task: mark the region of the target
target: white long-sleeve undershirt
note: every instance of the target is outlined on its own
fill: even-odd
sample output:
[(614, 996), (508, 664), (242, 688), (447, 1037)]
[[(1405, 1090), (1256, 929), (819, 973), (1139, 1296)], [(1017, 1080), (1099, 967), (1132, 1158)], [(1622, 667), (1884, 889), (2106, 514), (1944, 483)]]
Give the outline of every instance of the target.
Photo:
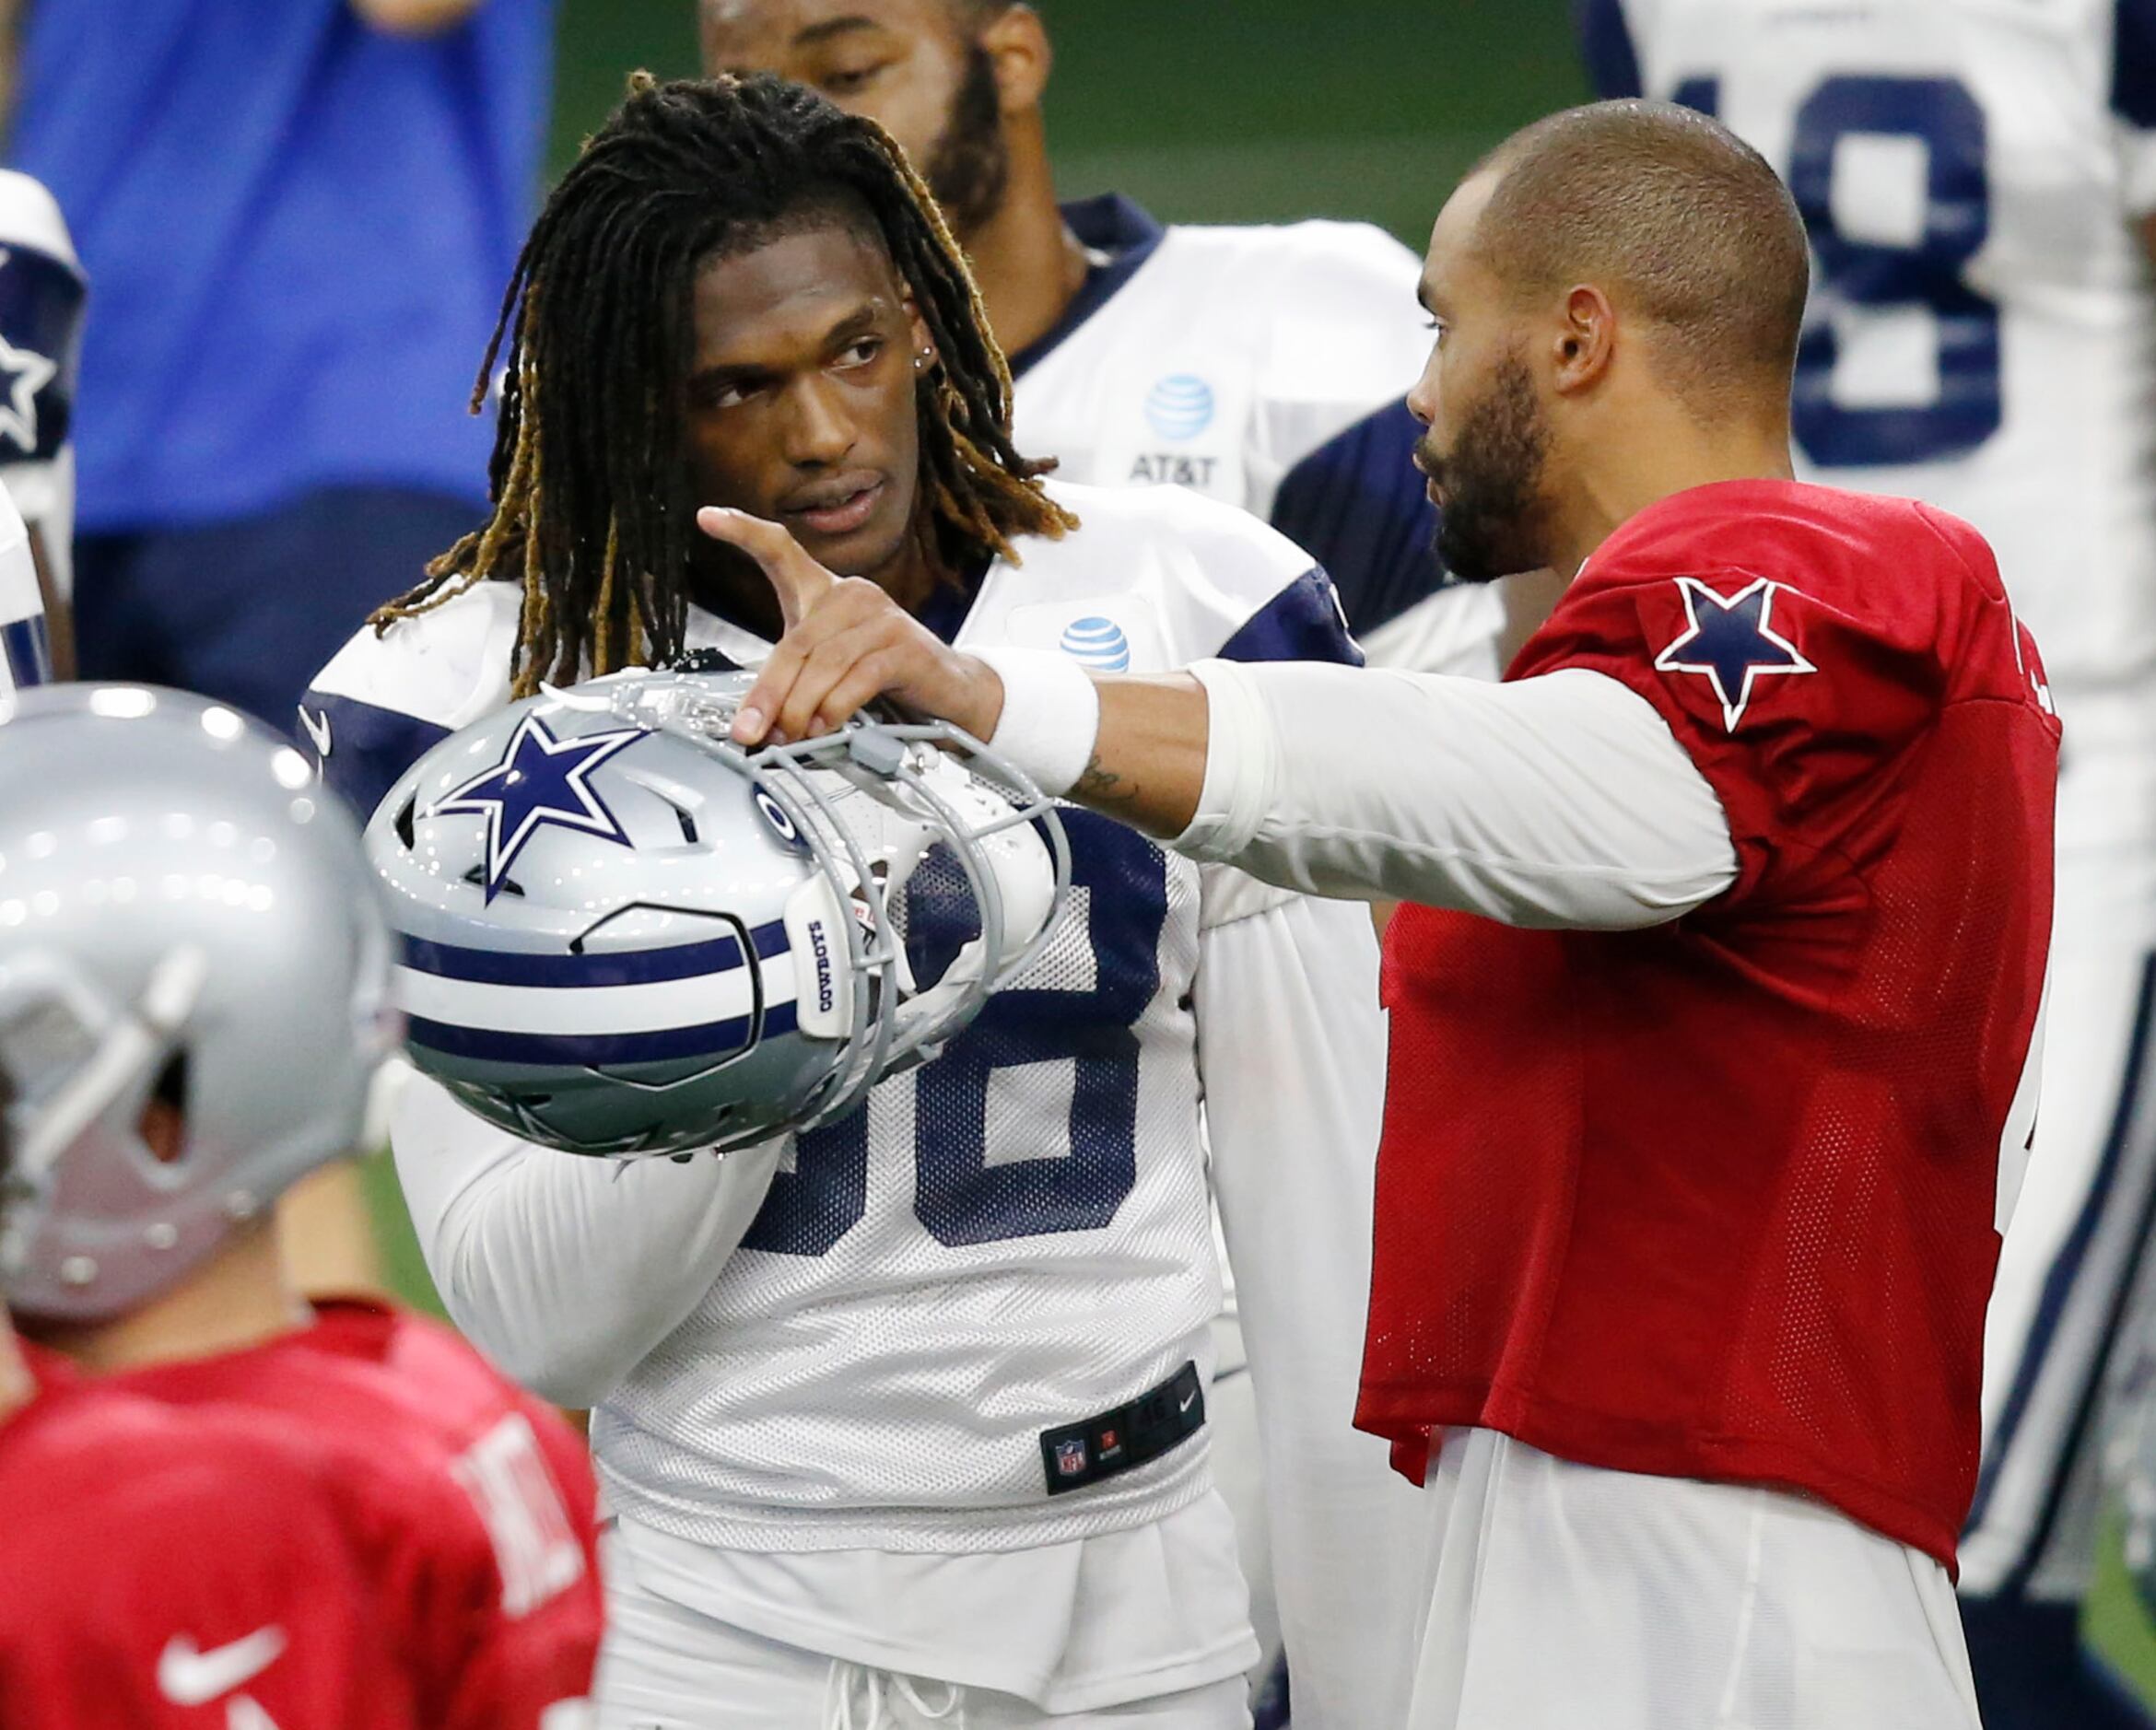
[(1192, 667), (1209, 696), (1209, 754), (1198, 814), (1172, 847), (1199, 859), (1226, 862), (1284, 887), (1332, 896), (1400, 899), (1474, 913), (1520, 927), (1628, 929), (1666, 923), (1703, 905), (1734, 883), (1738, 866), (1726, 816), (1711, 787), (1651, 705), (1621, 683), (1588, 669), (1567, 669), (1500, 685), (1438, 675), (1305, 663), (1245, 664), (1213, 660)]
[(400, 1180), (428, 1267), (451, 1318), (511, 1378), (555, 1402), (578, 1409), (597, 1404), (703, 1300), (761, 1208), (782, 1151), (782, 1141), (682, 1163), (662, 1158), (619, 1162), (559, 1153), (526, 1143), (467, 1113), (439, 1083), (415, 1076), (400, 1098), (391, 1138)]

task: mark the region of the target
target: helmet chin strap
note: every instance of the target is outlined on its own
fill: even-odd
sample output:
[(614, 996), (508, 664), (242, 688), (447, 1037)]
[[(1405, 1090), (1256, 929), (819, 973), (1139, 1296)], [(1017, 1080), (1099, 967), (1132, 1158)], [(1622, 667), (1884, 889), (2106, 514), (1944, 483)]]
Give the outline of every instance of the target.
[(152, 969), (138, 999), (111, 1025), (96, 1051), (46, 1103), (22, 1140), (18, 1155), (20, 1174), (34, 1185), (112, 1104), (160, 1062), (187, 1023), (208, 976), (209, 958), (200, 946), (185, 945), (168, 952)]

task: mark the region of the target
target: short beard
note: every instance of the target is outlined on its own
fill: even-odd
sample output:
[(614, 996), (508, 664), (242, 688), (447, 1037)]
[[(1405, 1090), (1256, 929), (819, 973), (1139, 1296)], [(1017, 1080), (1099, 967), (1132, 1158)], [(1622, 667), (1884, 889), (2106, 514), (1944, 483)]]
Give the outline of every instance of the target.
[(1541, 486), (1550, 444), (1529, 368), (1516, 350), (1497, 363), (1491, 386), (1464, 416), (1450, 454), (1440, 462), (1425, 442), (1421, 453), (1425, 469), (1438, 483), (1445, 501), (1436, 543), (1438, 556), (1456, 580), (1479, 584), (1547, 565), (1550, 509)]
[(1001, 128), (1001, 107), (992, 58), (978, 41), (968, 46), (966, 69), (939, 136), (929, 151), (925, 178), (951, 228), (962, 239), (978, 231), (1000, 211), (1006, 193), (1009, 171), (1008, 153)]

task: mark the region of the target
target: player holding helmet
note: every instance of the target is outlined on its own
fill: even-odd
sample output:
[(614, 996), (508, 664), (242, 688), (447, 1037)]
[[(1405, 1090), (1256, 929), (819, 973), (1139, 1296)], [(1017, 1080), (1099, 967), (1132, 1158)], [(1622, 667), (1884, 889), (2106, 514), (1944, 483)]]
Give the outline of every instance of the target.
[[(391, 1036), (388, 940), (349, 819), (316, 790), (299, 754), (232, 711), (170, 690), (63, 684), (29, 695), (0, 735), (0, 1060), (22, 1090), (18, 1177), (36, 1194), (0, 1259), (8, 1302), (39, 1333), (115, 1385), (173, 1406), (269, 1415), (326, 1453), (372, 1539), (379, 1603), (395, 1629), (394, 1672), (427, 1725), (540, 1727), (551, 1708), (586, 1695), (600, 1628), (590, 1483), (574, 1434), (437, 1326), (367, 1303), (305, 1303), (285, 1282), (273, 1204), (293, 1182), (353, 1146), (374, 1069)], [(177, 1662), (160, 1685), (183, 1695), (216, 1667)]]
[[(863, 1108), (767, 1151), (608, 1165), (557, 1156), (482, 1127), (433, 1087), (415, 1087), (394, 1134), (401, 1176), (451, 1312), (506, 1365), (562, 1400), (595, 1403), (593, 1447), (619, 1525), (602, 1708), (615, 1722), (792, 1726), (898, 1694), (988, 1722), (1051, 1723), (1097, 1710), (1162, 1726), (1241, 1725), (1251, 1642), (1228, 1516), (1207, 1477), (1201, 1385), (1218, 1291), (1197, 1124), (1201, 1088), (1216, 1151), (1278, 1176), (1277, 1206), (1326, 1221), (1299, 1182), (1365, 1169), (1377, 1082), (1373, 958), (1366, 920), (1184, 867), (1104, 819), (1069, 817), (1072, 890), (1039, 958), (932, 1062), (875, 1088)], [(1353, 660), (1329, 584), (1304, 554), (1248, 517), (1179, 493), (1106, 494), (1045, 484), (1010, 443), (1008, 380), (955, 247), (885, 134), (794, 87), (762, 79), (638, 88), (557, 190), (527, 249), (496, 464), (497, 516), (322, 673), (305, 710), (331, 778), (369, 807), (424, 747), (540, 685), (707, 648), (754, 661), (781, 623), (755, 569), (696, 534), (694, 509), (714, 501), (778, 512), (830, 559), (961, 642), (1032, 644), (1112, 664), (1166, 667), (1198, 653)], [(970, 901), (920, 879), (902, 898), (914, 964), (974, 939)], [(1309, 1235), (1312, 1287), (1353, 1286), (1358, 1223), (1340, 1248)], [(509, 764), (502, 740), (469, 773)]]

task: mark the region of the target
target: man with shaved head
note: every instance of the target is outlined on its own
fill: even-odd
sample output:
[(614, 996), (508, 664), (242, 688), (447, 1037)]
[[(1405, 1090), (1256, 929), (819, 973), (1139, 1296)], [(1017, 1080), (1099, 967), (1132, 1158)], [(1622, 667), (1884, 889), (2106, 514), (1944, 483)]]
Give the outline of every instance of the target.
[(764, 564), (791, 625), (736, 723), (742, 740), (818, 731), (879, 694), (988, 736), (1053, 788), (1155, 835), (1178, 851), (1307, 892), (1408, 900), (1386, 940), (1392, 1050), (1360, 1422), (1424, 1488), (1433, 1539), (1410, 1724), (1416, 1730), (1652, 1730), (1714, 1725), (1801, 1730), (1974, 1730), (1978, 1717), (1951, 1590), (1956, 1537), (1974, 1484), (1984, 1307), (2030, 1137), (2051, 908), (2051, 814), (2059, 734), (2038, 658), (1975, 532), (1930, 508), (1793, 481), (1789, 392), (1806, 280), (1799, 214), (1763, 160), (1711, 120), (1661, 104), (1615, 101), (1554, 115), (1510, 139), (1459, 187), (1435, 223), (1420, 289), (1438, 339), (1411, 401), (1452, 568), (1470, 578), (1545, 564), (1570, 585), (1499, 685), (1402, 672), (1201, 662), (1182, 675), (1101, 679), (1037, 652), (947, 649), (865, 585), (831, 579), (773, 524), (707, 510), (702, 526)]

